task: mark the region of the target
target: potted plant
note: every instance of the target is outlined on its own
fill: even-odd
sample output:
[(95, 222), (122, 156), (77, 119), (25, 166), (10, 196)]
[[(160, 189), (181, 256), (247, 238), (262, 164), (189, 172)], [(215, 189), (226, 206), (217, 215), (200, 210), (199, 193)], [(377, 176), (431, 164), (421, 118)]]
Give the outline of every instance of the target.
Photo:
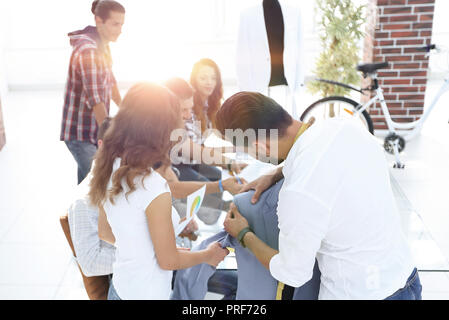
[[(360, 59), (360, 41), (365, 35), (361, 30), (366, 21), (365, 12), (366, 5), (357, 5), (354, 0), (316, 0), (317, 6), (320, 17), (320, 37), (323, 50), (317, 60), (313, 73), (317, 78), (331, 80), (341, 82), (350, 85), (358, 84), (360, 81), (360, 77), (355, 68)], [(314, 94), (319, 93), (324, 97), (336, 95), (346, 95), (349, 89), (327, 83), (316, 81), (310, 81), (307, 86), (310, 92)], [(334, 106), (330, 104), (329, 113), (329, 117), (334, 117)]]

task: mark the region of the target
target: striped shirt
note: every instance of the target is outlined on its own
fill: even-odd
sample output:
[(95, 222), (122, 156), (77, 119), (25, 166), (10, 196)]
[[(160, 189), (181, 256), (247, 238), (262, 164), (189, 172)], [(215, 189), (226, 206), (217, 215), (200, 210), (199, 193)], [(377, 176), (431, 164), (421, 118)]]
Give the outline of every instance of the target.
[(109, 113), (110, 100), (112, 96), (112, 89), (116, 85), (116, 81), (112, 72), (112, 61), (109, 46), (102, 44), (95, 27), (87, 27), (86, 29), (68, 34), (73, 47), (66, 86), (61, 130), (60, 137), (60, 141), (86, 141), (96, 145), (98, 126), (94, 116), (93, 107), (101, 103), (104, 103), (107, 113)]
[(89, 184), (91, 177), (90, 173), (76, 189), (75, 195), (75, 199), (69, 208), (68, 213), (68, 218), (72, 241), (74, 246), (77, 261), (84, 275), (89, 277), (93, 276), (108, 275), (113, 273), (113, 263), (115, 260), (115, 247), (101, 240), (98, 233), (98, 224), (99, 212), (98, 208), (91, 205), (88, 198), (87, 194), (89, 190)]

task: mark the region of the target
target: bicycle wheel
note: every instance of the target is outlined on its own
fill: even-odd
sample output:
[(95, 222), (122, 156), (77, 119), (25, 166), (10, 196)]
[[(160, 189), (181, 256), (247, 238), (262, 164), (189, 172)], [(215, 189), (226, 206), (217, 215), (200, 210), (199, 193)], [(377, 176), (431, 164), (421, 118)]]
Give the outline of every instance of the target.
[[(336, 96), (324, 98), (315, 102), (306, 109), (301, 116), (299, 120), (306, 122), (313, 116), (318, 121), (335, 117), (352, 118), (354, 117), (353, 114), (356, 110), (358, 103), (348, 98), (344, 97)], [(371, 134), (374, 134), (374, 129), (372, 120), (368, 112), (365, 109), (359, 116), (360, 120)]]

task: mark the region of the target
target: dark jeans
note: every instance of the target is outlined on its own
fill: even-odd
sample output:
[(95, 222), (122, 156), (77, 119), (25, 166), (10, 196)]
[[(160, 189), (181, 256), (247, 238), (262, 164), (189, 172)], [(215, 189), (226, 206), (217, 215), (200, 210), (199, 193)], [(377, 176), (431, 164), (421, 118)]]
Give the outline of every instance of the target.
[(221, 171), (217, 168), (213, 166), (202, 164), (193, 165), (185, 164), (174, 165), (174, 167), (178, 169), (180, 173), (179, 181), (217, 181), (221, 179)]
[[(213, 181), (217, 181), (221, 179), (221, 171), (217, 168), (213, 166), (202, 164), (193, 165), (183, 164), (173, 165), (180, 173), (179, 178), (180, 181), (199, 181), (204, 182)], [(206, 195), (203, 200), (202, 207), (197, 214), (199, 219), (208, 225), (215, 224), (219, 218), (221, 210), (228, 211), (229, 204), (224, 202), (222, 198), (223, 192), (219, 192)], [(181, 202), (185, 202), (184, 198)]]
[(90, 171), (93, 158), (98, 148), (93, 144), (89, 142), (83, 141), (65, 141), (65, 143), (72, 154), (78, 166), (78, 184), (80, 184)]
[[(208, 291), (224, 295), (223, 300), (235, 300), (236, 293), (237, 287), (237, 270), (225, 270), (217, 269), (208, 282)], [(107, 300), (121, 300), (112, 284), (112, 281), (110, 281), (110, 286), (108, 292)], [(176, 271), (173, 272), (172, 289), (173, 287), (173, 282), (176, 275)]]
[(235, 300), (236, 296), (237, 288), (237, 281), (238, 279), (236, 270), (231, 270), (217, 269), (213, 275), (209, 278), (208, 283), (208, 291), (214, 293), (223, 294), (224, 296), (221, 300)]
[(423, 300), (421, 295), (422, 291), (422, 287), (417, 269), (415, 268), (411, 275), (408, 279), (405, 286), (397, 291), (392, 295), (384, 300)]
[[(209, 279), (207, 286), (209, 292), (225, 295), (221, 300), (235, 300), (237, 289), (237, 285), (238, 279), (237, 270), (217, 269)], [(173, 289), (175, 281), (177, 270), (173, 271), (172, 285), (172, 289)]]

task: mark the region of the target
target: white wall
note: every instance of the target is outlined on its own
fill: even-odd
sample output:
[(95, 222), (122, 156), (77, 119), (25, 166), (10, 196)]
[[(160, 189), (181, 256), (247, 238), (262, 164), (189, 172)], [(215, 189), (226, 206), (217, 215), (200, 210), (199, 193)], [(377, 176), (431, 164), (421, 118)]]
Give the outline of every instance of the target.
[[(449, 20), (447, 17), (449, 10), (449, 0), (436, 0), (436, 4), (434, 18), (434, 22), (432, 38), (432, 42), (445, 49), (449, 51)], [(429, 65), (430, 69), (430, 78), (435, 79), (440, 79), (446, 75), (449, 68), (449, 52), (431, 56)]]
[[(117, 79), (121, 82), (134, 82), (138, 80), (162, 80), (174, 75), (188, 77), (193, 63), (203, 57), (210, 57), (218, 63), (222, 71), (225, 82), (231, 84), (235, 82), (235, 45), (239, 14), (242, 8), (258, 3), (262, 0), (167, 0), (161, 1), (121, 0), (127, 10), (125, 25), (119, 41), (111, 45), (114, 61), (114, 69)], [(19, 1), (2, 1), (7, 7), (9, 18), (5, 48), (6, 74), (10, 89), (62, 88), (65, 82), (71, 50), (67, 36), (68, 32), (83, 28), (89, 24), (94, 24), (93, 16), (90, 12), (91, 0), (23, 0)], [(307, 47), (306, 66), (312, 68), (316, 54), (320, 51), (319, 42), (313, 22), (314, 16), (314, 0), (299, 0), (302, 6)]]
[(7, 80), (5, 60), (6, 36), (7, 32), (8, 16), (6, 8), (5, 1), (1, 1), (0, 4), (0, 97), (5, 97), (7, 90)]

